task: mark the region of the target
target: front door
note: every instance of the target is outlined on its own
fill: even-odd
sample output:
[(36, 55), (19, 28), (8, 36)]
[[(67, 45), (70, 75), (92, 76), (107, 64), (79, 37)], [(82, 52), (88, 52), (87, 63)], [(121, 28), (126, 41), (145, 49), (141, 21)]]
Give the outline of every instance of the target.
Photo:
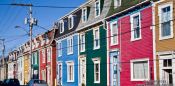
[(80, 64), (79, 64), (80, 78), (80, 82), (79, 86), (86, 86), (86, 58), (84, 57), (82, 58), (80, 58), (79, 61)]
[(175, 72), (173, 71), (175, 71), (174, 67), (175, 63), (174, 65), (175, 61), (173, 56), (175, 55), (164, 55), (159, 57), (160, 58), (159, 61), (160, 77), (160, 84), (163, 86), (164, 85), (169, 86), (173, 86), (173, 85), (175, 82)]
[(118, 52), (111, 52), (110, 55), (110, 64), (111, 62), (110, 67), (110, 71), (111, 69), (110, 75), (111, 79), (110, 84), (111, 82), (110, 86), (119, 86), (120, 84), (119, 85), (120, 79), (119, 66), (118, 62), (119, 56)]

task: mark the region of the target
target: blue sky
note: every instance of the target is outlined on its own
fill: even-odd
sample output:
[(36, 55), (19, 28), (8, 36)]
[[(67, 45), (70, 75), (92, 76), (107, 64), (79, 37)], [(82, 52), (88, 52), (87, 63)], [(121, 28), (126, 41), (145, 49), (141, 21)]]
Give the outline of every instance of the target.
[[(9, 51), (13, 50), (14, 49), (24, 43), (30, 38), (27, 36), (25, 31), (26, 29), (28, 32), (29, 28), (27, 24), (26, 26), (24, 23), (24, 19), (25, 17), (29, 17), (28, 12), (28, 7), (10, 6), (0, 6), (0, 38), (5, 38), (5, 42), (6, 50), (5, 54), (7, 55)], [(33, 8), (33, 17), (37, 19), (38, 19), (38, 25), (48, 29), (50, 29), (55, 21), (56, 21), (61, 17), (68, 13), (75, 8)], [(33, 5), (42, 6), (54, 6), (73, 7), (77, 7), (84, 3), (84, 2), (88, 0), (0, 0), (0, 4), (4, 4), (19, 3), (32, 3)], [(34, 36), (36, 36), (36, 35), (44, 32), (47, 30), (44, 30), (38, 27), (34, 27), (33, 30)], [(15, 28), (15, 26), (20, 26), (24, 28), (22, 29), (23, 28)], [(2, 51), (0, 51), (0, 56), (2, 53)], [(0, 48), (1, 50), (1, 46), (0, 44)]]

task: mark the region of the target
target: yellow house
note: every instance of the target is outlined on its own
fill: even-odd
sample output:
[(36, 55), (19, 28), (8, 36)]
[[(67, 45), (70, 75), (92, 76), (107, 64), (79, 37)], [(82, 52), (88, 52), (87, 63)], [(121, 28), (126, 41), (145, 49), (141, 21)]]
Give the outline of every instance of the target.
[(154, 31), (153, 35), (154, 43), (153, 43), (155, 47), (154, 48), (155, 51), (154, 54), (156, 60), (155, 63), (155, 78), (156, 80), (160, 80), (160, 84), (169, 84), (166, 86), (172, 86), (170, 85), (175, 84), (175, 27), (174, 23), (175, 19), (175, 0), (160, 0), (156, 2), (155, 2), (153, 6), (153, 11), (154, 17), (153, 15), (154, 27)]
[(29, 66), (30, 63), (29, 60), (30, 62), (29, 58), (29, 54), (25, 54), (24, 57), (24, 62), (23, 60), (24, 64), (24, 78), (23, 76), (24, 80), (24, 84), (27, 84), (29, 82), (30, 78), (30, 73), (29, 68), (30, 64)]

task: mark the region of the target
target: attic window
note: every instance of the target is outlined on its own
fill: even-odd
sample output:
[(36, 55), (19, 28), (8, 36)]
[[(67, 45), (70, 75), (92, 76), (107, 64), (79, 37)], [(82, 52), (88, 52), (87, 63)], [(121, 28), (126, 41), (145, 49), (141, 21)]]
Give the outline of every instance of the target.
[(60, 28), (60, 33), (63, 33), (64, 31), (64, 23), (62, 19), (59, 24)]
[(98, 17), (100, 14), (100, 0), (96, 0), (95, 3), (95, 17)]
[(121, 0), (114, 0), (114, 8), (120, 7), (121, 5)]
[(86, 22), (87, 20), (87, 7), (86, 7), (82, 9), (82, 22)]
[(69, 29), (72, 29), (74, 25), (74, 19), (73, 15), (71, 15), (68, 17), (69, 25)]

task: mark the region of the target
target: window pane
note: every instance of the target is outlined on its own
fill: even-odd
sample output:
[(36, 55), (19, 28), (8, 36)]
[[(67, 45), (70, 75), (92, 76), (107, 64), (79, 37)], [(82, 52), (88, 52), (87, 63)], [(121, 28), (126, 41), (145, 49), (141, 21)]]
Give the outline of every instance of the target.
[(138, 15), (134, 17), (133, 18), (133, 24), (134, 34), (134, 38), (139, 38), (140, 36), (140, 24), (139, 15)]
[(147, 79), (148, 77), (148, 62), (146, 61), (141, 61), (139, 62), (134, 62), (133, 65), (133, 78), (136, 79)]
[(99, 4), (98, 0), (97, 2), (96, 0), (96, 16), (100, 15), (99, 14), (100, 9)]
[(162, 24), (161, 23), (162, 27), (161, 25), (162, 31), (161, 29), (162, 32), (161, 33), (162, 35), (160, 36), (167, 36), (171, 35), (171, 27), (170, 29), (171, 25), (170, 23), (171, 23), (170, 19), (171, 20), (170, 12), (171, 14), (170, 10), (170, 6), (167, 7), (163, 8), (162, 7), (162, 11), (161, 14), (162, 12), (161, 16), (161, 20)]
[(95, 66), (96, 70), (95, 68), (96, 72), (99, 72), (99, 64), (95, 64), (96, 68)]
[(169, 21), (167, 22), (162, 23), (162, 34), (161, 32), (162, 36), (169, 36), (171, 33), (170, 23), (172, 22)]

